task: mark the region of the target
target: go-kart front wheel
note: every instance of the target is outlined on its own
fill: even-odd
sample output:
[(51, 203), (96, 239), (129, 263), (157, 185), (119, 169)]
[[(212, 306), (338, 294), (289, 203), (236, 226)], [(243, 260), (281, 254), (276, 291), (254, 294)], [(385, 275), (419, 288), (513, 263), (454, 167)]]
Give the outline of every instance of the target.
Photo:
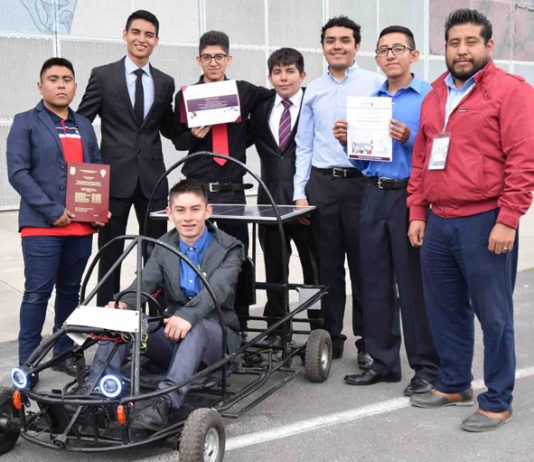
[(332, 359), (332, 343), (330, 335), (326, 330), (320, 329), (316, 329), (311, 332), (306, 343), (305, 358), (305, 373), (309, 380), (313, 382), (323, 382), (328, 378)]
[(224, 456), (226, 439), (224, 425), (223, 421), (220, 415), (216, 410), (207, 408), (199, 408), (192, 412), (187, 419), (184, 425), (179, 444), (179, 458), (180, 462), (221, 462)]
[(16, 421), (16, 417), (18, 412), (13, 405), (13, 390), (8, 388), (0, 388), (0, 455), (7, 453), (13, 448), (19, 438), (20, 430)]

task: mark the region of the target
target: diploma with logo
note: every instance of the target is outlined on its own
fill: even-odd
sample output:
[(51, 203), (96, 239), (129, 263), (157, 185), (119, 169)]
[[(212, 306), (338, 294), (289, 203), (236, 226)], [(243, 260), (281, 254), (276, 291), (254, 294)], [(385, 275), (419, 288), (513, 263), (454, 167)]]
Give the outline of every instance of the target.
[(67, 162), (66, 208), (76, 216), (72, 221), (83, 222), (97, 222), (104, 223), (108, 221), (109, 199), (110, 169), (110, 165), (73, 162)]
[(182, 93), (181, 122), (187, 122), (189, 128), (227, 123), (241, 122), (241, 115), (239, 98), (237, 86), (235, 80), (225, 80), (225, 81), (194, 85), (190, 86), (182, 87)]
[(385, 97), (347, 97), (347, 119), (348, 123), (347, 138), (347, 154), (349, 159), (373, 161), (392, 161), (392, 140), (389, 133), (389, 126), (392, 115), (392, 99)]

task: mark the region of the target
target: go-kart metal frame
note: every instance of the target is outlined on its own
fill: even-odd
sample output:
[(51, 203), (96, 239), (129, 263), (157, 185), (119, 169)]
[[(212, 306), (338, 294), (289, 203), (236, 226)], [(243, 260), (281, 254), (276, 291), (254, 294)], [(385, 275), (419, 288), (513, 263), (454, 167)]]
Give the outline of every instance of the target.
[[(326, 287), (288, 283), (287, 268), (283, 265), (283, 284), (255, 283), (257, 289), (277, 288), (282, 291), (286, 316), (273, 323), (266, 329), (250, 328), (248, 332), (260, 332), (235, 351), (227, 354), (226, 335), (221, 307), (206, 278), (184, 254), (165, 243), (149, 237), (128, 235), (115, 238), (100, 249), (86, 272), (81, 288), (82, 305), (87, 305), (94, 297), (102, 284), (137, 246), (137, 274), (141, 275), (146, 244), (161, 246), (183, 260), (193, 269), (212, 298), (222, 330), (222, 359), (195, 374), (192, 378), (162, 390), (142, 392), (140, 381), (140, 361), (143, 326), (143, 296), (152, 301), (160, 315), (149, 317), (147, 321), (163, 321), (163, 309), (153, 296), (141, 291), (141, 277), (137, 277), (136, 301), (139, 318), (138, 332), (131, 335), (130, 393), (110, 399), (92, 394), (81, 395), (67, 394), (71, 386), (84, 384), (85, 376), (85, 352), (99, 341), (90, 337), (80, 346), (75, 346), (49, 360), (45, 358), (59, 337), (68, 333), (82, 333), (100, 336), (110, 331), (82, 326), (66, 325), (42, 342), (24, 366), (30, 384), (26, 389), (20, 390), (18, 411), (9, 408), (10, 404), (0, 404), (0, 447), (5, 434), (12, 437), (18, 429), (23, 439), (44, 447), (76, 452), (89, 453), (122, 450), (141, 446), (172, 437), (180, 437), (188, 419), (181, 419), (143, 437), (133, 435), (130, 428), (131, 414), (137, 403), (165, 395), (220, 370), (220, 380), (218, 386), (210, 391), (219, 397), (213, 407), (222, 417), (237, 418), (275, 392), (302, 372), (302, 368), (290, 368), (291, 361), (296, 356), (305, 357), (305, 370), (311, 381), (322, 382), (328, 377), (331, 362), (332, 346), (328, 333), (322, 329), (310, 330), (291, 330), (293, 322), (323, 322), (320, 320), (294, 317), (319, 301), (327, 292)], [(185, 162), (204, 156), (219, 158), (234, 162), (250, 173), (266, 193), (274, 212), (282, 246), (282, 261), (287, 261), (283, 221), (272, 196), (261, 179), (243, 163), (233, 158), (208, 152), (199, 152), (184, 157), (171, 166), (159, 179), (153, 190), (143, 225), (146, 229), (155, 193), (165, 178)], [(67, 358), (73, 358), (77, 368), (77, 379), (60, 390), (46, 392), (32, 390), (31, 383), (37, 381), (40, 372)], [(85, 293), (88, 281), (102, 254), (108, 247), (121, 240), (131, 241), (120, 257), (86, 297)], [(229, 366), (238, 364), (244, 353), (252, 351), (262, 355), (263, 363), (250, 367), (239, 367), (233, 374), (256, 376), (254, 380), (234, 392), (228, 389), (227, 378)], [(106, 409), (109, 417), (114, 415), (118, 422), (112, 426), (117, 431), (110, 437), (95, 416), (91, 428), (88, 432), (86, 419), (83, 427), (81, 423), (87, 416), (94, 416), (97, 409)], [(289, 311), (289, 291), (303, 287), (315, 289), (317, 293), (293, 310)], [(197, 442), (201, 453), (199, 460), (221, 460), (224, 453), (224, 429), (221, 442), (217, 434), (217, 444), (222, 445), (222, 455), (207, 452), (209, 438), (214, 438), (207, 428), (205, 441)], [(239, 409), (235, 409), (237, 404), (262, 387), (275, 372), (284, 373), (284, 378)], [(279, 329), (283, 329), (281, 347), (262, 348), (261, 340)], [(289, 340), (291, 333), (309, 335), (306, 344), (298, 346)], [(118, 347), (117, 343), (106, 363), (98, 371), (98, 381), (88, 384), (88, 390), (94, 389)], [(39, 406), (38, 412), (29, 409), (32, 400)], [(250, 320), (267, 321), (266, 317), (249, 317)], [(195, 457), (183, 459), (196, 461)], [(272, 355), (278, 349), (280, 354)], [(43, 422), (49, 423), (43, 428)]]

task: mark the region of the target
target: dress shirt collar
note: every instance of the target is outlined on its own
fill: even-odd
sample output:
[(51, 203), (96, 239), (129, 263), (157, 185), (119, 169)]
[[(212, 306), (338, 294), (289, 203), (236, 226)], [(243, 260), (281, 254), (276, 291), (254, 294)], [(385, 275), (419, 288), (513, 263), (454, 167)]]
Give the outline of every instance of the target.
[(49, 109), (43, 104), (43, 107), (48, 114), (51, 118), (54, 123), (59, 122), (63, 120), (68, 123), (72, 123), (70, 124), (76, 125), (72, 109), (69, 106), (68, 111), (68, 115), (66, 119), (63, 119), (55, 113)]
[[(422, 81), (412, 73), (412, 79), (408, 85), (404, 87), (399, 89), (400, 90), (406, 89), (410, 88), (417, 92), (417, 93), (422, 94), (423, 90), (422, 85)], [(386, 79), (378, 91), (375, 93), (378, 95), (382, 94), (386, 94), (392, 96), (388, 89), (388, 82)]]
[(333, 80), (339, 83), (341, 83), (345, 81), (349, 78), (355, 73), (356, 73), (359, 68), (356, 62), (357, 61), (354, 61), (353, 65), (345, 71), (345, 77), (341, 82), (336, 79), (331, 73), (329, 67), (327, 71), (327, 75)]
[(475, 83), (475, 76), (482, 71), (478, 71), (477, 73), (464, 82), (463, 86), (459, 89), (456, 86), (454, 80), (451, 73), (449, 73), (446, 77), (444, 81), (445, 85), (451, 90), (457, 93), (463, 94), (472, 87)]
[(202, 234), (193, 245), (189, 245), (181, 240), (179, 242), (179, 248), (182, 253), (185, 254), (192, 248), (195, 252), (199, 253), (203, 253), (211, 241), (207, 225)]
[[(303, 95), (303, 91), (302, 88), (298, 88), (300, 89), (291, 97), (289, 99), (294, 107), (298, 108), (300, 107)], [(275, 99), (274, 106), (280, 105), (283, 99), (277, 92)]]
[[(136, 71), (139, 67), (132, 61), (128, 55), (127, 55), (124, 62), (125, 66), (126, 74), (131, 74)], [(151, 76), (150, 65), (148, 61), (147, 62), (144, 66), (140, 67), (149, 76)]]
[[(199, 78), (199, 79), (197, 83), (198, 84), (206, 83), (204, 74), (202, 74)], [(223, 80), (225, 81), (229, 80), (225, 74)], [(207, 82), (210, 83), (216, 83), (214, 82)]]

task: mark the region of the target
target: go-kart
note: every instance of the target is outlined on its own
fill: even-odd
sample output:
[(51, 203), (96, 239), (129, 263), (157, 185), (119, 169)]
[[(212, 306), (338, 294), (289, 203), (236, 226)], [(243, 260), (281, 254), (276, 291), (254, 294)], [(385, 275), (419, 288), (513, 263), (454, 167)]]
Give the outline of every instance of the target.
[[(178, 250), (161, 241), (143, 236), (120, 236), (101, 248), (88, 268), (81, 287), (81, 304), (61, 329), (43, 341), (23, 366), (12, 368), (11, 377), (14, 389), (0, 389), (0, 455), (11, 450), (19, 438), (47, 448), (84, 453), (115, 451), (142, 446), (169, 438), (177, 443), (181, 462), (223, 461), (225, 446), (224, 418), (237, 418), (302, 373), (314, 382), (323, 382), (328, 378), (332, 354), (332, 343), (328, 332), (319, 328), (309, 330), (293, 328), (295, 323), (321, 323), (322, 319), (302, 317), (310, 307), (316, 306), (326, 292), (326, 287), (289, 284), (284, 268), (284, 283), (277, 286), (283, 293), (287, 316), (277, 320), (257, 316), (249, 317), (248, 321), (258, 327), (247, 328), (249, 338), (237, 351), (228, 353), (221, 307), (205, 276)], [(191, 379), (162, 390), (156, 389), (162, 372), (142, 359), (147, 336), (162, 325), (165, 309), (156, 295), (142, 292), (140, 278), (136, 288), (137, 309), (130, 311), (88, 307), (103, 283), (135, 249), (137, 275), (142, 273), (144, 255), (148, 246), (162, 246), (184, 261), (193, 269), (212, 298), (222, 330), (222, 359), (208, 367), (201, 368)], [(181, 408), (171, 413), (166, 426), (158, 431), (140, 430), (131, 425), (133, 416), (157, 397), (185, 386), (192, 386)], [(277, 206), (262, 181), (242, 163), (231, 158), (223, 157), (246, 168), (266, 191), (271, 202), (270, 213), (259, 213), (257, 209), (244, 209), (243, 218), (253, 223), (273, 223), (279, 228), (281, 241), (285, 240), (282, 221), (310, 211), (291, 208), (291, 214)], [(86, 296), (88, 282), (103, 252), (120, 239), (129, 242), (121, 257)], [(85, 385), (86, 361), (101, 341), (116, 342), (108, 360), (98, 371), (96, 382)], [(66, 359), (72, 360), (76, 367), (76, 379), (50, 389), (47, 382), (52, 366)], [(113, 353), (123, 342), (130, 345), (130, 357), (119, 375), (105, 373)], [(49, 354), (58, 338), (66, 333), (76, 339), (73, 348), (53, 357)], [(290, 310), (288, 292), (302, 288), (311, 289), (313, 294)], [(200, 156), (224, 157), (216, 154), (201, 152), (180, 160), (163, 174), (154, 191), (168, 174), (188, 159)], [(258, 282), (249, 280), (248, 292), (254, 296), (257, 289), (273, 288), (273, 284)], [(265, 344), (266, 337), (279, 330), (283, 332), (281, 345)], [(290, 340), (291, 334), (307, 336), (305, 343), (299, 345)], [(303, 366), (291, 367), (294, 357), (302, 358)], [(107, 319), (108, 315), (99, 310), (116, 313), (120, 318)], [(124, 291), (117, 295), (117, 301), (128, 292)], [(260, 326), (267, 321), (271, 322), (268, 328)], [(148, 300), (149, 310), (142, 301)]]

